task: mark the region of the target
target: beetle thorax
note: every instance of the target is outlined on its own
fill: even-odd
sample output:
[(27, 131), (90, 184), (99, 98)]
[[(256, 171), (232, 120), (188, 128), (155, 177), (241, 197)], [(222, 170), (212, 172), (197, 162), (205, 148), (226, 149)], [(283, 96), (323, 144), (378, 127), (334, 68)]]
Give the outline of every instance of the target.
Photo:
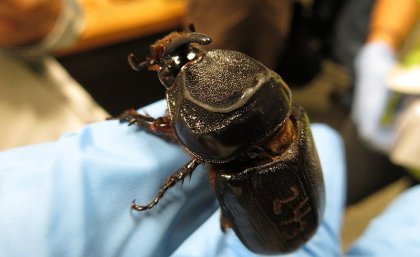
[(187, 65), (181, 70), (176, 79), (172, 90), (168, 90), (168, 98), (169, 108), (177, 135), (183, 145), (199, 158), (209, 162), (225, 162), (233, 158), (247, 147), (273, 134), (275, 130), (279, 128), (289, 113), (290, 107), (290, 96), (278, 82), (272, 72), (255, 60), (239, 52), (223, 50), (214, 50), (208, 52), (200, 61)]

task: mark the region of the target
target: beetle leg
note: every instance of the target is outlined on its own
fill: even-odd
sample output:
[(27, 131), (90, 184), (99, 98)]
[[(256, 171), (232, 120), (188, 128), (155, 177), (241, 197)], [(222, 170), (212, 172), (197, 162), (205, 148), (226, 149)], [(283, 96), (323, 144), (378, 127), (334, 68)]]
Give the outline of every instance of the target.
[(163, 186), (154, 199), (149, 204), (145, 205), (137, 205), (134, 200), (132, 204), (131, 208), (137, 211), (142, 211), (153, 208), (159, 201), (163, 196), (167, 190), (175, 185), (176, 183), (184, 180), (186, 176), (191, 176), (196, 167), (201, 163), (200, 161), (196, 159), (192, 159), (186, 164), (168, 178)]
[(164, 139), (171, 142), (177, 142), (177, 139), (169, 118), (168, 116), (158, 117), (160, 118), (154, 118), (150, 116), (141, 114), (137, 112), (137, 111), (133, 109), (129, 109), (122, 113), (120, 116), (116, 117), (121, 122), (128, 122), (128, 125), (136, 125), (140, 128), (148, 132), (163, 138)]

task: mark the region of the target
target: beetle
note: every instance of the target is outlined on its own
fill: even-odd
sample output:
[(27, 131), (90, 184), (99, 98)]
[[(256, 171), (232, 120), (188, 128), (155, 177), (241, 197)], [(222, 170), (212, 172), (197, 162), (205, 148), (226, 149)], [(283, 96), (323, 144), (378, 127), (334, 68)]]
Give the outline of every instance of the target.
[(204, 33), (190, 32), (173, 32), (151, 45), (150, 52), (145, 61), (140, 61), (133, 53), (128, 56), (129, 63), (134, 70), (148, 69), (156, 72), (161, 83), (166, 89), (167, 112), (163, 117), (155, 118), (141, 114), (132, 109), (126, 111), (116, 118), (123, 122), (137, 126), (164, 139), (178, 144), (191, 156), (191, 160), (170, 176), (152, 201), (145, 205), (140, 205), (133, 201), (132, 210), (143, 211), (153, 208), (163, 196), (168, 189), (192, 174), (197, 165), (206, 163), (209, 167), (209, 177), (221, 209), (221, 229), (232, 228), (245, 246), (253, 252), (265, 254), (275, 254), (293, 251), (300, 247), (314, 234), (323, 216), (325, 197), (322, 172), (310, 129), (309, 120), (303, 108), (293, 105), (290, 89), (280, 76), (257, 61), (240, 52), (218, 49), (206, 50), (205, 46), (211, 43), (211, 38)]

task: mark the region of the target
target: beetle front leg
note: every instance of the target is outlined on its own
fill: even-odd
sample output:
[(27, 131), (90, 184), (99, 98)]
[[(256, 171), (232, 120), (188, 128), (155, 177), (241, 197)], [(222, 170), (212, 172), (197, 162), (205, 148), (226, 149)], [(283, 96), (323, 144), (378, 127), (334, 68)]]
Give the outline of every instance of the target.
[(137, 205), (134, 200), (132, 204), (131, 208), (137, 211), (142, 211), (153, 208), (160, 200), (168, 189), (172, 187), (178, 182), (183, 182), (183, 181), (187, 176), (191, 176), (193, 171), (195, 170), (195, 169), (200, 163), (201, 162), (196, 159), (192, 159), (186, 164), (182, 167), (176, 172), (168, 178), (163, 186), (154, 199), (149, 204), (145, 205)]
[(135, 109), (129, 109), (124, 112), (116, 118), (120, 120), (120, 122), (128, 122), (128, 125), (136, 125), (140, 128), (148, 132), (163, 138), (164, 139), (171, 142), (176, 143), (177, 139), (175, 133), (168, 116), (165, 116), (156, 118), (138, 113)]

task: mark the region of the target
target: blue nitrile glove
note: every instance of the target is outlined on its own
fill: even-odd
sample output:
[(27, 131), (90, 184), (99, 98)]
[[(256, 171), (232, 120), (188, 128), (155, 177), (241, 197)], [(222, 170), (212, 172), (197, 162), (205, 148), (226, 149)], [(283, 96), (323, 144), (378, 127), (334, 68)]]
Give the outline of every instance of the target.
[(420, 186), (418, 185), (407, 190), (397, 197), (385, 211), (371, 222), (363, 234), (350, 249), (347, 256), (350, 257), (391, 257), (400, 256), (409, 257), (420, 256), (420, 206), (419, 202), (420, 196)]
[[(152, 200), (166, 178), (189, 160), (185, 153), (176, 145), (167, 143), (157, 137), (141, 131), (134, 126), (130, 127), (115, 120), (87, 126), (78, 133), (65, 135), (58, 142), (7, 151), (0, 154), (0, 256), (10, 257), (21, 256), (46, 256), (57, 257), (78, 256), (112, 257), (133, 256), (149, 256), (164, 257), (171, 253), (206, 219), (214, 212), (217, 206), (212, 190), (208, 184), (206, 172), (200, 166), (193, 175), (190, 182), (187, 178), (182, 188), (178, 185), (169, 190), (158, 206), (149, 211), (141, 213), (130, 210), (131, 201), (137, 197), (137, 203), (144, 204)], [(163, 115), (165, 102), (160, 102), (146, 108), (149, 115)]]
[(389, 47), (383, 43), (376, 42), (374, 43), (369, 43), (362, 47), (357, 56), (355, 62), (355, 70), (356, 74), (354, 99), (352, 107), (352, 118), (362, 139), (378, 150), (385, 152), (389, 151), (393, 143), (393, 134), (390, 127), (386, 127), (381, 124), (381, 120), (384, 115), (390, 92), (385, 83), (385, 79), (388, 74), (395, 65), (396, 61), (396, 57), (394, 51)]
[[(17, 256), (102, 256), (135, 256), (156, 257), (177, 256), (186, 256), (195, 252), (203, 252), (203, 242), (208, 249), (201, 256), (233, 256), (229, 253), (249, 253), (238, 241), (231, 230), (224, 235), (220, 231), (216, 201), (208, 182), (205, 170), (200, 166), (193, 174), (191, 180), (170, 189), (158, 205), (151, 210), (140, 213), (129, 210), (131, 202), (135, 197), (140, 205), (152, 200), (166, 178), (189, 160), (179, 146), (170, 144), (133, 126), (129, 127), (116, 121), (108, 121), (87, 126), (76, 134), (66, 134), (58, 142), (10, 150), (0, 154), (0, 256), (12, 257)], [(308, 256), (336, 256), (339, 250), (338, 233), (343, 201), (343, 155), (340, 141), (333, 131), (324, 126), (314, 126), (314, 133), (325, 174), (327, 189), (327, 208), (324, 222), (315, 237), (299, 253)], [(156, 116), (162, 115), (166, 106), (165, 102), (161, 101), (146, 108), (149, 115)], [(183, 249), (193, 249), (189, 254)]]

